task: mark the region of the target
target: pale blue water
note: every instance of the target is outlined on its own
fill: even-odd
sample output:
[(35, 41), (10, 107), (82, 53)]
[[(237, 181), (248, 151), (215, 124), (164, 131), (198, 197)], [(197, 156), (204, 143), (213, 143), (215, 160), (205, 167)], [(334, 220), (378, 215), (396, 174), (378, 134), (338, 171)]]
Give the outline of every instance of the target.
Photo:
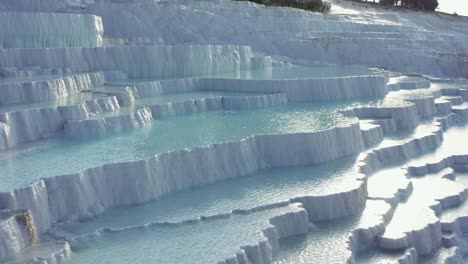
[(181, 93), (171, 94), (165, 94), (158, 96), (142, 98), (135, 100), (135, 104), (148, 105), (161, 104), (165, 103), (182, 101), (216, 97), (227, 96), (231, 96), (235, 97), (242, 96), (252, 96), (265, 95), (258, 93), (246, 93), (234, 92), (212, 91), (198, 91), (196, 92)]
[(317, 195), (337, 191), (340, 187), (344, 187), (358, 177), (354, 167), (355, 156), (326, 163), (319, 166), (298, 167), (266, 170), (248, 176), (220, 182), (206, 186), (168, 195), (158, 200), (141, 205), (119, 208), (110, 210), (98, 217), (91, 220), (65, 226), (70, 232), (81, 234), (91, 233), (103, 227), (121, 228), (127, 226), (141, 225), (153, 222), (178, 222), (204, 216), (227, 213), (235, 209), (247, 209), (263, 205), (286, 201), (292, 198), (310, 195)]
[(44, 144), (0, 160), (0, 191), (6, 191), (30, 183), (36, 179), (72, 173), (102, 164), (148, 158), (157, 153), (190, 147), (207, 145), (211, 143), (238, 140), (252, 134), (262, 134), (285, 133), (314, 131), (332, 128), (338, 125), (350, 122), (350, 118), (345, 118), (335, 111), (357, 104), (352, 102), (304, 104), (298, 104), (251, 111), (219, 111), (180, 116), (163, 120), (155, 120), (150, 126), (125, 133), (121, 133), (101, 139), (88, 139), (84, 140), (62, 139), (50, 140)]
[(78, 264), (101, 263), (99, 264), (158, 263), (168, 264), (173, 263), (190, 263), (197, 264), (216, 263), (228, 257), (232, 257), (240, 251), (240, 247), (246, 245), (252, 245), (264, 239), (261, 231), (269, 226), (268, 219), (274, 216), (298, 210), (290, 206), (246, 215), (235, 215), (227, 219), (222, 219), (173, 227), (152, 227), (145, 229), (127, 230), (115, 233), (106, 233), (97, 240), (86, 241), (72, 245), (73, 254), (71, 263)]

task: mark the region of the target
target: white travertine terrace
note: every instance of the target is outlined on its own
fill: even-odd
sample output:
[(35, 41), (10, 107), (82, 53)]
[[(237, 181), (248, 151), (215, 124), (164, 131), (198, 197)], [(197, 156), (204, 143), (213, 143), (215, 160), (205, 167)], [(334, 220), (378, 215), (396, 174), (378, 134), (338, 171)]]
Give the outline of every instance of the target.
[(4, 49), (9, 48), (36, 48), (59, 47), (101, 47), (103, 44), (103, 27), (101, 18), (93, 15), (79, 14), (72, 15), (70, 14), (27, 12), (0, 12), (0, 23), (2, 26), (2, 30), (0, 34), (0, 48)]
[[(468, 146), (468, 35), (467, 18), (372, 6), (340, 0), (332, 1), (331, 14), (323, 14), (282, 7), (267, 7), (243, 1), (215, 0), (196, 1), (76, 0), (4, 0), (0, 4), (0, 172), (0, 263), (80, 263), (88, 243), (104, 243), (103, 256), (113, 257), (113, 242), (130, 233), (142, 238), (141, 230), (166, 233), (177, 238), (176, 228), (198, 228), (201, 239), (197, 244), (209, 243), (210, 237), (203, 237), (203, 229), (247, 219), (253, 224), (244, 232), (255, 235), (253, 241), (245, 239), (227, 224), (224, 228), (242, 243), (227, 255), (223, 255), (223, 243), (218, 243), (196, 262), (241, 263), (288, 263), (292, 259), (310, 263), (352, 263), (364, 260), (387, 263), (461, 263), (468, 254), (467, 194)], [(133, 133), (158, 126), (159, 122), (175, 122), (185, 116), (201, 117), (215, 112), (227, 116), (243, 113), (247, 120), (239, 125), (248, 128), (258, 125), (248, 121), (249, 114), (259, 116), (273, 109), (290, 113), (289, 120), (301, 114), (289, 107), (298, 104), (317, 106), (308, 112), (311, 120), (316, 115), (333, 116), (324, 127), (301, 130), (292, 126), (280, 132), (250, 134), (234, 139), (214, 140), (206, 144), (160, 151), (156, 147), (132, 158), (137, 149), (126, 146), (127, 157), (103, 164), (83, 162), (78, 155), (74, 159), (80, 169), (69, 173), (61, 173), (66, 164), (55, 164), (48, 146), (83, 149), (111, 137), (138, 135)], [(284, 170), (286, 178), (290, 169), (307, 166), (312, 168), (311, 178), (320, 174), (319, 167), (344, 158), (354, 158), (352, 167), (335, 182), (336, 171), (329, 172), (330, 182), (326, 187), (313, 185), (308, 192), (281, 193), (289, 182), (270, 183), (281, 198), (252, 206), (244, 201), (246, 191), (235, 184), (267, 171)], [(98, 221), (108, 214), (137, 210), (131, 206), (170, 203), (178, 195), (187, 195), (187, 200), (198, 198), (190, 193), (195, 188), (203, 191), (230, 181), (236, 198), (227, 210), (209, 211), (210, 201), (195, 213), (186, 212), (184, 220), (168, 215), (165, 221), (127, 222), (113, 219), (103, 224)], [(15, 178), (15, 161), (31, 157), (49, 163), (50, 171), (36, 171), (40, 176), (31, 175)], [(290, 249), (289, 239), (304, 235), (301, 253)], [(90, 231), (79, 232), (81, 226), (92, 227)], [(351, 222), (342, 225), (334, 223), (340, 219)], [(186, 133), (198, 133), (190, 128), (182, 128)], [(399, 251), (397, 258), (387, 251)], [(219, 200), (228, 199), (218, 192)], [(137, 262), (145, 256), (134, 256)], [(118, 263), (118, 259), (105, 260)]]

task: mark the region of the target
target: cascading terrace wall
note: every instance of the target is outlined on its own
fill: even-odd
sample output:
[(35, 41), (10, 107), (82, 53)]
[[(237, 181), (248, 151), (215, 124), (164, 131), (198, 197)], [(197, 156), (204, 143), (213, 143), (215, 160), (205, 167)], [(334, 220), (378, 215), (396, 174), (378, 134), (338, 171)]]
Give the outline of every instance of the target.
[[(393, 14), (380, 14), (383, 20), (387, 20), (392, 23), (363, 23), (335, 15), (326, 18), (316, 14), (281, 8), (265, 8), (261, 6), (238, 3), (233, 4), (228, 1), (211, 1), (204, 6), (182, 1), (174, 3), (165, 3), (158, 5), (127, 3), (101, 3), (91, 4), (87, 12), (102, 16), (106, 30), (106, 37), (121, 45), (143, 45), (182, 43), (193, 43), (206, 44), (210, 43), (248, 45), (261, 52), (292, 59), (320, 61), (326, 63), (371, 65), (401, 71), (431, 74), (444, 74), (448, 76), (468, 76), (466, 60), (463, 54), (467, 52), (465, 36), (447, 34), (442, 36), (437, 32), (428, 31)], [(361, 33), (370, 34), (392, 34), (388, 37), (376, 36), (362, 36)], [(173, 21), (169, 31), (167, 25), (159, 22), (165, 18), (169, 21)], [(411, 37), (395, 39), (395, 35), (409, 34)], [(136, 17), (142, 22), (136, 26), (132, 21)], [(181, 8), (176, 4), (182, 2), (188, 8)], [(210, 17), (200, 10), (210, 11)], [(333, 36), (321, 36), (332, 32)], [(186, 21), (198, 21), (190, 24)], [(132, 5), (131, 10), (125, 7)], [(206, 28), (207, 23), (213, 26)], [(277, 23), (279, 16), (281, 23)], [(347, 33), (353, 33), (350, 37)], [(433, 41), (435, 37), (438, 41)]]
[(275, 93), (285, 92), (289, 101), (315, 101), (342, 100), (360, 97), (373, 97), (384, 96), (389, 92), (386, 84), (387, 80), (383, 75), (367, 75), (363, 76), (356, 76), (333, 78), (302, 79), (280, 80), (247, 80), (219, 79), (207, 78), (203, 79), (199, 89), (206, 90), (215, 90), (245, 92), (277, 92)]
[[(31, 209), (40, 232), (44, 232), (57, 221), (76, 220), (94, 216), (114, 207), (145, 202), (169, 193), (244, 175), (266, 168), (317, 164), (358, 153), (373, 142), (378, 142), (383, 136), (383, 131), (376, 128), (363, 133), (357, 122), (348, 125), (321, 132), (274, 135), (261, 135), (249, 137), (243, 140), (159, 154), (144, 160), (102, 165), (79, 173), (40, 180), (26, 187), (0, 194), (0, 209)], [(187, 46), (168, 47), (130, 47), (0, 50), (0, 67), (23, 67), (34, 66), (68, 68), (73, 72), (86, 72), (108, 70), (122, 70), (131, 78), (163, 78), (220, 73), (239, 69), (252, 63), (252, 52), (249, 47)], [(313, 59), (338, 63), (361, 63), (422, 72), (452, 75), (467, 75), (465, 60), (458, 58), (447, 58), (395, 48), (393, 55), (384, 52), (387, 47), (373, 48), (383, 42), (376, 40), (326, 38), (294, 41), (268, 36), (254, 45), (264, 51), (285, 50), (279, 55), (288, 55), (292, 58)], [(368, 96), (384, 96), (388, 91), (385, 78), (378, 76), (355, 76), (351, 77), (310, 80), (257, 81), (206, 79), (196, 81), (199, 90), (205, 89), (253, 92), (273, 92), (282, 93), (270, 100), (265, 97), (252, 97), (248, 100), (232, 99), (221, 101), (228, 108), (248, 108), (254, 105), (269, 105), (275, 102), (336, 100)], [(40, 130), (53, 123), (54, 131), (59, 130), (66, 116), (86, 117), (84, 106), (79, 105), (76, 112), (66, 108), (32, 110), (4, 115), (0, 128), (19, 138), (9, 142), (19, 142), (20, 138), (35, 139), (32, 135), (44, 136)], [(364, 178), (352, 186), (352, 190), (321, 197), (296, 197), (310, 213), (309, 220), (324, 220), (353, 214), (362, 209), (366, 200), (366, 183)], [(64, 23), (50, 28), (55, 34), (33, 30), (29, 41), (17, 41), (10, 36), (4, 37), (3, 47), (19, 47), (90, 46), (102, 46), (100, 25), (90, 25), (91, 37), (74, 38), (62, 35), (66, 24), (65, 18)], [(407, 31), (415, 28), (398, 26), (356, 24), (328, 21), (304, 23), (283, 18), (283, 24), (270, 23), (283, 11), (272, 13), (269, 23), (262, 24), (259, 30), (288, 30), (293, 26), (298, 32), (323, 29), (331, 31), (392, 30)], [(441, 132), (424, 141), (375, 152), (374, 156), (366, 158), (372, 168), (385, 165), (378, 159), (386, 159), (403, 148), (404, 158), (415, 155), (417, 149), (438, 144), (442, 139)], [(366, 109), (392, 119), (399, 126), (414, 127), (425, 112), (424, 104), (414, 104), (394, 114), (394, 109)], [(196, 100), (187, 104), (173, 104), (166, 109), (151, 107), (152, 112), (162, 112), (166, 115), (198, 111)], [(18, 253), (19, 249), (26, 246), (25, 233), (18, 232), (18, 240), (8, 244), (0, 243), (0, 249), (5, 249), (5, 255)], [(78, 9), (86, 6), (86, 0), (49, 1), (56, 8), (66, 10), (68, 3)], [(42, 115), (52, 118), (38, 129), (25, 126), (25, 132), (18, 131), (23, 122), (36, 124)], [(165, 32), (166, 41), (193, 41), (190, 37), (177, 39), (172, 32)], [(226, 38), (214, 43), (224, 43), (240, 36), (225, 29)], [(125, 15), (110, 29), (118, 37), (119, 23), (129, 24)], [(12, 25), (14, 31), (16, 27), (30, 29), (35, 22), (45, 18), (40, 17), (28, 25)], [(15, 232), (23, 228), (12, 222), (6, 229)], [(137, 38), (139, 31), (128, 25), (120, 28), (135, 32)], [(141, 90), (137, 92), (141, 96), (158, 92)], [(284, 229), (295, 227), (285, 218)], [(46, 0), (37, 0), (34, 6), (43, 6)], [(377, 231), (373, 230), (372, 236), (363, 235), (362, 240), (375, 236)], [(18, 7), (28, 9), (23, 4), (28, 1), (19, 1)], [(123, 34), (122, 42), (130, 41), (128, 35)], [(436, 44), (445, 48), (451, 45), (441, 42)], [(213, 17), (197, 10), (200, 16)], [(367, 56), (369, 52), (385, 56)], [(405, 41), (403, 45), (421, 44)], [(15, 6), (12, 0), (4, 0), (8, 4)], [(188, 30), (199, 35), (201, 30)], [(307, 221), (302, 221), (302, 234)], [(428, 116), (434, 115), (434, 109), (430, 109)], [(194, 88), (187, 85), (177, 89)], [(75, 127), (69, 130), (75, 132), (79, 130)], [(234, 43), (250, 43), (242, 40)], [(243, 23), (256, 24), (249, 20)], [(161, 90), (170, 90), (168, 85)], [(158, 30), (148, 27), (158, 34)], [(245, 25), (238, 23), (240, 29)]]
[(19, 211), (4, 213), (0, 212), (0, 236), (2, 239), (2, 243), (0, 243), (0, 262), (6, 257), (14, 255), (24, 248), (31, 245), (33, 241), (31, 238), (38, 234), (28, 234), (28, 227), (26, 222), (21, 219), (25, 219), (27, 214), (30, 214), (29, 211), (23, 210)]
[(189, 78), (173, 80), (162, 80), (147, 82), (142, 82), (129, 86), (135, 98), (142, 98), (166, 94), (199, 91), (219, 91), (236, 92), (259, 93), (285, 93), (289, 101), (322, 101), (343, 100), (361, 97), (377, 97), (386, 95), (394, 86), (387, 86), (387, 78), (379, 73), (374, 75), (367, 75), (331, 78), (299, 79), (279, 80), (259, 80), (239, 79), (217, 78), (204, 77), (198, 78)]
[(85, 101), (76, 105), (66, 106), (58, 106), (54, 107), (30, 109), (22, 111), (0, 113), (0, 150), (10, 149), (20, 144), (36, 140), (46, 139), (61, 134), (66, 121), (72, 119), (81, 119), (89, 117), (91, 112), (98, 111), (106, 112), (118, 109), (120, 106), (115, 96), (95, 99)]
[(79, 14), (71, 14), (24, 12), (0, 12), (0, 23), (2, 26), (0, 33), (0, 48), (6, 49), (11, 48), (35, 48), (58, 47), (100, 47), (103, 43), (103, 27), (101, 18), (93, 15)]
[[(253, 57), (251, 47), (229, 46), (194, 46), (187, 45), (183, 46), (124, 47), (104, 48), (63, 48), (33, 49), (0, 49), (0, 68), (19, 73), (25, 68), (38, 69), (65, 69), (69, 75), (58, 79), (54, 78), (38, 81), (27, 81), (13, 80), (1, 85), (1, 95), (0, 103), (30, 103), (42, 99), (47, 100), (58, 99), (64, 96), (103, 85), (105, 79), (112, 79), (116, 69), (125, 72), (130, 78), (159, 78), (227, 72), (249, 67)], [(62, 133), (64, 122), (68, 119), (82, 119), (87, 117), (89, 111), (110, 111), (120, 107), (114, 96), (107, 99), (97, 99), (73, 106), (52, 107), (23, 111), (7, 112), (0, 115), (0, 149), (7, 149), (28, 141), (47, 138), (58, 133)], [(124, 106), (132, 102), (123, 102)]]
[(81, 92), (81, 91), (90, 90), (94, 87), (102, 86), (105, 81), (105, 74), (102, 72), (96, 72), (92, 73), (86, 73), (55, 77), (56, 78), (45, 76), (45, 80), (23, 81), (20, 80), (16, 82), (0, 84), (0, 106), (10, 104), (31, 103), (45, 101), (52, 101), (69, 96), (75, 95)]
[(119, 70), (127, 74), (129, 78), (163, 78), (221, 73), (238, 70), (250, 66), (250, 61), (253, 56), (251, 48), (246, 46), (222, 46), (208, 45), (204, 46), (194, 45), (183, 45), (179, 46), (161, 46), (127, 47), (79, 48), (20, 49), (0, 49), (0, 68), (16, 67), (39, 66), (46, 68), (68, 68), (73, 72), (86, 72)]
[[(105, 107), (106, 109), (115, 110), (120, 106), (132, 104), (134, 99), (178, 92), (190, 92), (204, 90), (235, 91), (252, 92), (251, 96), (233, 97), (227, 96), (203, 100), (196, 100), (155, 105), (148, 105), (154, 118), (161, 118), (175, 115), (206, 111), (261, 108), (284, 104), (288, 101), (323, 101), (348, 99), (360, 97), (372, 97), (385, 95), (388, 91), (385, 77), (380, 75), (368, 75), (337, 78), (314, 79), (278, 80), (258, 80), (195, 78), (153, 81), (140, 83), (130, 86), (121, 93), (110, 93), (119, 99), (119, 105), (114, 101), (115, 107)], [(150, 123), (151, 117), (148, 111), (142, 116), (143, 110), (123, 115), (91, 119), (86, 119), (86, 112), (81, 113), (72, 107), (59, 107), (8, 113), (4, 114), (4, 118), (0, 120), (6, 124), (3, 130), (3, 148), (15, 146), (19, 143), (41, 138), (47, 138), (48, 134), (63, 132), (61, 128), (65, 122), (65, 134), (75, 137), (98, 135), (103, 135), (112, 131), (144, 126)], [(39, 96), (58, 97), (62, 93), (74, 93), (76, 89), (71, 89), (76, 85), (67, 85), (62, 89), (60, 85), (57, 93), (55, 86), (45, 81), (47, 89), (54, 90)], [(82, 82), (86, 84), (82, 89), (89, 89), (93, 86), (98, 86), (105, 81), (102, 72), (92, 74), (83, 74), (83, 76), (98, 76), (97, 81)], [(29, 97), (24, 97), (21, 89), (12, 89), (10, 97), (25, 101), (30, 101)], [(11, 132), (17, 123), (26, 125), (21, 133), (15, 133)], [(40, 126), (40, 130), (28, 129)], [(10, 140), (15, 134), (18, 139)], [(257, 93), (269, 93), (261, 96)], [(60, 80), (60, 84), (68, 84)], [(47, 130), (46, 126), (52, 128)], [(25, 86), (27, 91), (29, 86)], [(59, 117), (61, 112), (63, 117)], [(41, 122), (37, 120), (46, 120)]]
[(66, 175), (43, 179), (26, 187), (0, 194), (0, 208), (14, 210), (18, 208), (31, 209), (40, 232), (44, 232), (53, 224), (59, 221), (82, 219), (96, 215), (114, 207), (139, 203), (154, 199), (168, 193), (203, 185), (226, 179), (247, 175), (261, 169), (274, 167), (318, 164), (346, 156), (357, 154), (364, 148), (364, 144), (358, 122), (349, 125), (319, 132), (252, 136), (239, 141), (215, 144), (204, 147), (166, 152), (144, 160), (110, 164), (88, 169), (76, 174)]
[(277, 106), (287, 104), (287, 99), (285, 94), (266, 94), (268, 95), (237, 96), (224, 96), (214, 97), (151, 105), (143, 107), (133, 112), (116, 116), (91, 119), (69, 120), (65, 123), (64, 129), (65, 135), (77, 138), (84, 137), (102, 136), (112, 132), (128, 130), (149, 125), (155, 119), (160, 119), (172, 116), (190, 114), (202, 112), (222, 110), (247, 110)]
[[(334, 38), (328, 39), (321, 39), (314, 41), (295, 41), (291, 40), (283, 41), (278, 43), (278, 49), (284, 50), (285, 56), (296, 59), (304, 59), (317, 60), (330, 63), (347, 64), (355, 64), (366, 65), (385, 68), (397, 71), (414, 72), (419, 72), (427, 74), (438, 75), (468, 77), (468, 72), (467, 63), (465, 57), (448, 57), (440, 56), (437, 52), (425, 54), (417, 50), (411, 50), (400, 48), (393, 48), (391, 53), (388, 52), (389, 47), (383, 47), (373, 46), (365, 42), (365, 40), (358, 41), (354, 39), (346, 39), (338, 40)], [(369, 56), (369, 53), (376, 54), (375, 56)]]
[[(468, 76), (466, 57), (468, 50), (465, 45), (466, 36), (449, 32), (442, 34), (428, 30), (433, 30), (428, 22), (427, 30), (418, 22), (419, 17), (415, 15), (415, 21), (406, 21), (398, 14), (378, 14), (377, 17), (388, 22), (364, 23), (360, 21), (353, 21), (354, 15), (343, 17), (336, 15), (324, 17), (314, 13), (282, 8), (268, 8), (258, 5), (227, 1), (212, 1), (196, 4), (185, 1), (177, 1), (165, 2), (154, 5), (149, 2), (133, 1), (117, 2), (70, 0), (65, 1), (43, 0), (39, 1), (21, 0), (5, 0), (0, 9), (23, 11), (41, 10), (47, 12), (61, 11), (68, 12), (84, 12), (101, 16), (105, 27), (105, 37), (112, 43), (119, 45), (145, 45), (183, 43), (248, 45), (261, 52), (294, 59), (320, 61), (329, 63), (370, 65), (408, 72), (420, 72), (428, 74), (444, 74), (448, 76)], [(172, 21), (170, 27), (160, 21)], [(136, 17), (140, 23), (134, 23)], [(281, 23), (276, 22), (281, 16)], [(198, 21), (193, 24), (187, 21)], [(207, 23), (213, 26), (207, 28)], [(210, 16), (205, 15), (210, 11)]]

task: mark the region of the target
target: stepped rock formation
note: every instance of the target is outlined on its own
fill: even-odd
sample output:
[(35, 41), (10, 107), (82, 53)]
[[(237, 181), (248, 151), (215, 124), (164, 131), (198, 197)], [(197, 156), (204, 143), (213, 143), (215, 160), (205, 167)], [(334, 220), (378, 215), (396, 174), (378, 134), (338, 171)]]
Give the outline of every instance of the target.
[(0, 95), (0, 263), (230, 263), (463, 263), (468, 255), (467, 223), (468, 167), (468, 18), (381, 7), (342, 0), (332, 0), (330, 12), (318, 13), (291, 8), (259, 5), (248, 1), (213, 0), (3, 0), (0, 6)]

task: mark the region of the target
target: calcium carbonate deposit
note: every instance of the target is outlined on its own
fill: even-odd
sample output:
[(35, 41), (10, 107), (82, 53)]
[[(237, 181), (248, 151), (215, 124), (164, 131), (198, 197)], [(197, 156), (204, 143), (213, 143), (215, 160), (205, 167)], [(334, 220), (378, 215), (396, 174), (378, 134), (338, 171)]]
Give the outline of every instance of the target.
[(468, 263), (468, 18), (339, 0), (332, 0), (330, 12), (318, 13), (293, 8), (265, 6), (245, 1), (221, 0), (0, 0), (0, 263), (73, 264), (221, 263), (225, 264), (310, 263)]

